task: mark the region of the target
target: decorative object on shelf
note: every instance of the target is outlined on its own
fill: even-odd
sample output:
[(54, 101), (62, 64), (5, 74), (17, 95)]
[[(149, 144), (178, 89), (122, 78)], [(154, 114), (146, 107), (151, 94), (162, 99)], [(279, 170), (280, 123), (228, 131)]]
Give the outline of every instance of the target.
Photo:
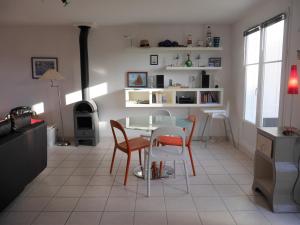
[(150, 65), (158, 65), (158, 55), (150, 55)]
[(148, 78), (148, 82), (149, 88), (154, 88), (154, 76), (149, 76)]
[(290, 120), (289, 127), (286, 127), (283, 132), (283, 134), (287, 136), (291, 136), (295, 134), (295, 128), (292, 127), (293, 108), (294, 103), (293, 102), (294, 95), (298, 95), (299, 89), (299, 84), (298, 80), (299, 80), (297, 72), (297, 65), (292, 65), (288, 82), (288, 95), (291, 95), (291, 99), (290, 116)]
[(201, 54), (197, 55), (195, 59), (197, 60), (198, 66), (199, 68), (200, 66), (200, 62), (201, 56), (199, 55)]
[(180, 57), (178, 53), (175, 58), (176, 62), (175, 61), (175, 66), (179, 66), (179, 61)]
[(31, 58), (32, 68), (32, 77), (33, 79), (37, 79), (41, 78), (46, 71), (50, 69), (58, 70), (58, 59), (55, 57), (33, 57)]
[(169, 87), (172, 87), (173, 86), (173, 82), (172, 79), (169, 79)]
[(65, 139), (64, 128), (64, 126), (62, 114), (62, 107), (61, 98), (60, 89), (58, 84), (54, 84), (54, 81), (59, 81), (64, 79), (64, 77), (54, 69), (49, 69), (44, 73), (42, 77), (38, 78), (41, 80), (50, 80), (51, 82), (51, 88), (56, 88), (57, 90), (58, 97), (59, 103), (59, 111), (61, 127), (62, 136), (62, 140), (57, 142), (56, 145), (61, 146), (69, 146), (70, 144), (70, 142)]
[(220, 37), (213, 37), (213, 47), (220, 47)]
[(65, 6), (66, 6), (70, 4), (70, 0), (61, 0), (61, 1), (64, 5)]
[(164, 88), (164, 75), (156, 75), (156, 88)]
[(221, 67), (221, 57), (212, 57), (208, 59), (208, 66), (211, 67)]
[(211, 27), (209, 26), (207, 27), (206, 38), (206, 47), (212, 47), (213, 45), (212, 36)]
[(141, 40), (140, 43), (140, 47), (146, 47), (146, 48), (150, 47), (149, 41), (147, 40)]
[(127, 75), (127, 86), (130, 87), (147, 87), (147, 77), (148, 73), (146, 72), (128, 72)]
[(158, 46), (161, 47), (181, 47), (183, 46), (179, 45), (177, 41), (164, 40), (166, 41), (159, 42)]
[(192, 39), (192, 34), (189, 34), (187, 38), (187, 47), (192, 47), (193, 44)]
[(186, 60), (185, 65), (188, 67), (192, 67), (193, 65), (192, 61), (190, 59), (190, 54), (187, 54), (188, 59)]
[(195, 88), (196, 86), (196, 80), (195, 76), (190, 76), (189, 79), (189, 88)]
[(198, 40), (197, 45), (199, 47), (205, 47), (204, 42), (203, 40)]
[(210, 82), (209, 83), (210, 78), (208, 74), (206, 74), (206, 71), (202, 71), (202, 88), (209, 88), (209, 84)]
[(123, 38), (127, 40), (130, 40), (130, 46), (132, 49), (133, 45), (133, 41), (134, 37), (130, 35), (123, 35)]

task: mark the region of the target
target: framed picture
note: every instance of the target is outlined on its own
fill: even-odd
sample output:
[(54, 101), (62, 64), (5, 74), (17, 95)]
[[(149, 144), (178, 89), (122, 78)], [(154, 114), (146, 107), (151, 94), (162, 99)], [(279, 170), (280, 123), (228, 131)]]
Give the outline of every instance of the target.
[(147, 87), (147, 72), (128, 72), (127, 75), (127, 86), (130, 87)]
[(39, 79), (47, 70), (52, 69), (58, 70), (58, 59), (54, 57), (33, 57), (31, 58), (32, 68), (32, 78), (35, 79)]
[(158, 55), (150, 55), (150, 65), (158, 65)]
[(219, 57), (212, 57), (208, 59), (208, 63), (209, 67), (221, 67), (221, 58)]

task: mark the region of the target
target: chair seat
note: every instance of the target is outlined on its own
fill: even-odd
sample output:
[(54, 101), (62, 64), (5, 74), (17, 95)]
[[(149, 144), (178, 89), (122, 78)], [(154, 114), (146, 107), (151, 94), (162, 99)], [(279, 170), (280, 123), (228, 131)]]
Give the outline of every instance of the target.
[(180, 137), (172, 136), (161, 136), (159, 139), (159, 143), (163, 145), (167, 145), (180, 146), (182, 145), (182, 139)]
[[(149, 147), (149, 143), (150, 143), (147, 139), (140, 137), (135, 137), (137, 138), (133, 138), (128, 140), (131, 152), (132, 151), (142, 149), (148, 147)], [(120, 148), (126, 150), (127, 148), (126, 142), (124, 141), (125, 142), (121, 142), (119, 145)]]

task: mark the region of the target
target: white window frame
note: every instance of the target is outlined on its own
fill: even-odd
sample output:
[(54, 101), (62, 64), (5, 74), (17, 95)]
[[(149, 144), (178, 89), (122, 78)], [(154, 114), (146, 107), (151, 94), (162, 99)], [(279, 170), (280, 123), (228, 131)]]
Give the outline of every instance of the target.
[[(245, 119), (246, 105), (246, 70), (246, 66), (251, 65), (255, 65), (257, 64), (246, 64), (246, 47), (247, 45), (246, 40), (247, 40), (245, 35), (244, 39), (244, 100), (243, 117), (243, 121), (249, 124), (257, 126), (262, 126), (262, 108), (263, 100), (262, 95), (263, 91), (264, 73), (263, 69), (265, 64), (272, 62), (265, 63), (264, 60), (265, 29), (260, 24), (260, 49), (259, 58), (258, 81), (257, 94), (256, 117), (256, 122), (254, 123)], [(287, 33), (288, 27), (288, 18), (286, 13), (281, 13), (284, 17), (284, 33), (282, 51), (282, 60), (279, 61), (277, 60), (273, 62), (282, 62), (281, 73), (280, 95), (279, 106), (278, 124), (282, 124), (283, 120), (283, 107), (284, 93), (283, 93), (285, 82), (285, 76), (284, 76), (286, 69), (287, 61), (286, 63), (287, 57), (287, 39), (288, 31)]]

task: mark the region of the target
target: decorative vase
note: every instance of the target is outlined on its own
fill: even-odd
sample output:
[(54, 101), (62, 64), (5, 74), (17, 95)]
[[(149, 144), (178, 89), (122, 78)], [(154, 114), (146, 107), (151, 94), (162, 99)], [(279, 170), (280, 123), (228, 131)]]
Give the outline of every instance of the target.
[(191, 55), (187, 54), (188, 59), (186, 60), (185, 65), (188, 67), (192, 67), (193, 65), (192, 61), (190, 60), (190, 56)]

